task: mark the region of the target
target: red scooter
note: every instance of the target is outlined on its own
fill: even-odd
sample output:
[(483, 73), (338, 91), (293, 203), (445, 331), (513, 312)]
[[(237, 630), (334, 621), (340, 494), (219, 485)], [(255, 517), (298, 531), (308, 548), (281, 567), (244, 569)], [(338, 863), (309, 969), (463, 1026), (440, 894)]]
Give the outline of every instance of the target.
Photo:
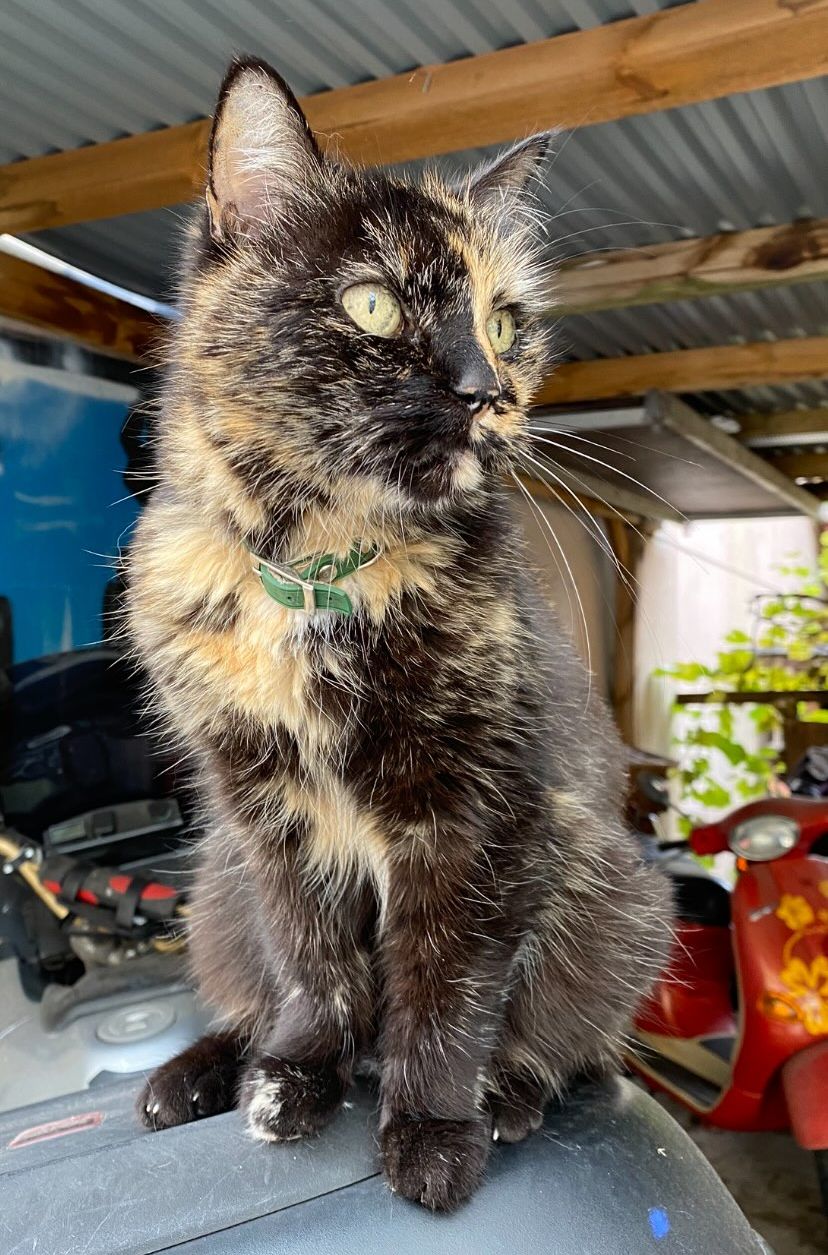
[(734, 1130), (790, 1129), (802, 1147), (815, 1151), (824, 1204), (828, 1211), (828, 799), (763, 798), (692, 832), (688, 844), (697, 855), (711, 855), (730, 849), (736, 856), (737, 881), (731, 889), (686, 855), (655, 855), (674, 883), (678, 927), (670, 965), (638, 1013), (628, 1062), (650, 1085), (669, 1092), (707, 1123)]

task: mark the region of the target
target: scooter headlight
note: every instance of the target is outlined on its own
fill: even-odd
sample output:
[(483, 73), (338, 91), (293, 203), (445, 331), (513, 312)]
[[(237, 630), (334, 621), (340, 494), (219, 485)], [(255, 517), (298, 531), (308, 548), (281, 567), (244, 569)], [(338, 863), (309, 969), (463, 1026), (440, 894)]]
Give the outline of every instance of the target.
[(799, 824), (794, 820), (784, 815), (766, 814), (747, 819), (730, 830), (728, 841), (731, 851), (738, 856), (750, 861), (769, 861), (782, 856), (795, 846), (800, 836)]

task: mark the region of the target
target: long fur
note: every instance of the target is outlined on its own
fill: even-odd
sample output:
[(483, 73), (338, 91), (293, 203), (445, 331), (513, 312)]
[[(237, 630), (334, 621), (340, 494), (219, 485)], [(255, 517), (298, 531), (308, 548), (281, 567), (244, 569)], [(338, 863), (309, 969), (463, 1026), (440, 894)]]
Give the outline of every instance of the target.
[[(357, 171), (322, 158), (286, 85), (263, 64), (244, 60), (231, 68), (216, 112), (206, 212), (189, 244), (159, 423), (158, 485), (139, 524), (128, 571), (130, 630), (166, 727), (188, 756), (203, 801), (206, 833), (193, 905), (191, 955), (201, 993), (223, 1015), (223, 1030), (156, 1072), (141, 1102), (142, 1115), (155, 1128), (242, 1101), (253, 1133), (277, 1141), (315, 1131), (340, 1102), (359, 1059), (375, 1053), (381, 1072), (383, 1156), (392, 1187), (435, 1208), (453, 1207), (478, 1184), (492, 1133), (511, 1141), (537, 1127), (544, 1102), (580, 1072), (616, 1067), (625, 1026), (666, 954), (668, 906), (662, 881), (643, 867), (622, 822), (623, 758), (608, 712), (590, 695), (587, 674), (552, 616), (541, 609), (502, 477), (526, 439), (526, 407), (551, 357), (530, 216), (520, 191), (545, 144), (535, 139), (456, 189), (429, 173), (418, 186), (381, 170)], [(285, 610), (268, 597), (251, 571), (249, 549), (280, 562), (328, 550), (346, 554), (355, 539), (381, 547), (380, 560), (342, 581), (356, 608), (353, 617)], [(403, 302), (405, 329), (389, 340), (360, 332), (342, 308), (341, 290), (366, 279), (383, 281)], [(451, 386), (459, 363), (494, 371), (501, 395), (477, 416)], [(510, 309), (519, 329), (514, 348), (497, 359), (484, 331), (493, 308)]]

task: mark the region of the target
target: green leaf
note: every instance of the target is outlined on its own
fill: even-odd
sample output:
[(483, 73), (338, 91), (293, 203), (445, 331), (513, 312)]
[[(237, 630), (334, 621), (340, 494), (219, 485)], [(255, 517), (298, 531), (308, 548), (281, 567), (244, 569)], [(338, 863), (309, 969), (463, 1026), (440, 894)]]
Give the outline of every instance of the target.
[(718, 749), (734, 767), (745, 759), (745, 750), (736, 742), (719, 732), (700, 729), (693, 735), (693, 743), (704, 746)]
[(746, 671), (752, 664), (754, 656), (752, 651), (744, 650), (732, 650), (718, 654), (719, 666), (721, 671), (727, 676)]
[(692, 683), (711, 674), (707, 667), (699, 663), (678, 663), (670, 667), (659, 668), (653, 673), (657, 676), (671, 678), (681, 681)]
[(730, 794), (722, 786), (712, 781), (708, 781), (706, 789), (700, 790), (695, 788), (692, 792), (692, 796), (705, 807), (716, 808), (726, 808), (731, 802)]
[(751, 644), (751, 637), (746, 633), (738, 629), (734, 629), (725, 636), (725, 641), (734, 644)]

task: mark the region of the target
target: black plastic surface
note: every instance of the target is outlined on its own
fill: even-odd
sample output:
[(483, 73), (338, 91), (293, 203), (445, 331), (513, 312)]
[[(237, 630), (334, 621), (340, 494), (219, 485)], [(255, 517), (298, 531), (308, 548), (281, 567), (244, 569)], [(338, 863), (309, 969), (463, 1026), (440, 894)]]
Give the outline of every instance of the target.
[[(678, 1125), (648, 1096), (627, 1081), (582, 1088), (560, 1108), (549, 1112), (542, 1132), (519, 1147), (495, 1146), (487, 1181), (472, 1201), (452, 1217), (433, 1216), (391, 1195), (377, 1172), (373, 1097), (364, 1089), (355, 1090), (352, 1103), (317, 1140), (274, 1147), (250, 1142), (236, 1113), (152, 1135), (137, 1129), (131, 1109), (136, 1083), (121, 1083), (15, 1113), (0, 1119), (0, 1249), (4, 1255), (142, 1255), (174, 1249), (188, 1255), (320, 1255), (380, 1255), (430, 1252), (465, 1255), (542, 1252), (552, 1255), (676, 1255), (756, 1255), (765, 1250), (713, 1171)], [(10, 1151), (7, 1144), (22, 1131), (45, 1122), (91, 1112), (102, 1114), (100, 1126)]]

